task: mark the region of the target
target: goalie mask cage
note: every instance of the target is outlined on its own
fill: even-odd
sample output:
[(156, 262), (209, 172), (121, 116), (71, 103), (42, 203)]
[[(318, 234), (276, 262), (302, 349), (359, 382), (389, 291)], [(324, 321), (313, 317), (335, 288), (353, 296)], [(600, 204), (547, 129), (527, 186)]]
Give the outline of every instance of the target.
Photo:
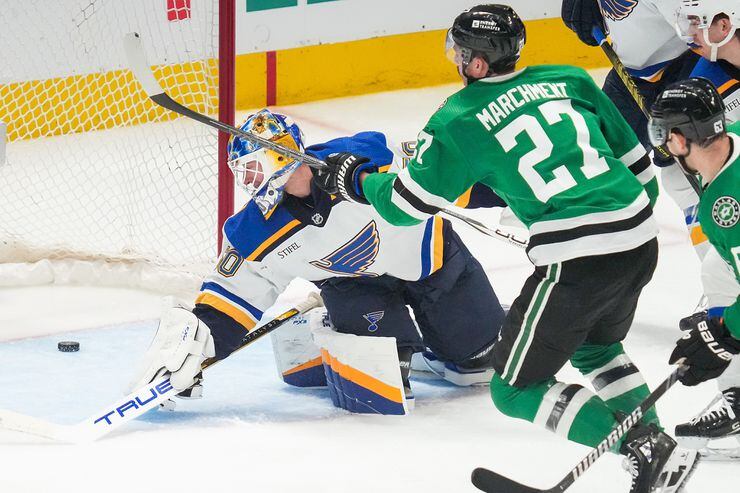
[(215, 260), (220, 239), (220, 225), (233, 210), (233, 182), (225, 161), (227, 136), (220, 136), (211, 128), (183, 118), (152, 103), (128, 69), (122, 39), (128, 32), (140, 32), (144, 49), (163, 88), (176, 99), (197, 110), (233, 124), (234, 22), (234, 0), (32, 0), (5, 3), (0, 11), (0, 50), (0, 121), (6, 126), (4, 152), (0, 157), (0, 263), (31, 262), (42, 259), (75, 259), (134, 262), (200, 275), (206, 272)]

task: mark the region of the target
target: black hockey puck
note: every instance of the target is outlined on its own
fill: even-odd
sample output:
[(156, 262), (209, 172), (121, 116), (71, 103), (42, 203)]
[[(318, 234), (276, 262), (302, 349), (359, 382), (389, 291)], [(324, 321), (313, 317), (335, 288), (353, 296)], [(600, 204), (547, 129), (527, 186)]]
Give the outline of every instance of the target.
[(62, 352), (75, 352), (79, 351), (80, 347), (80, 343), (75, 341), (62, 341), (58, 343), (58, 350)]

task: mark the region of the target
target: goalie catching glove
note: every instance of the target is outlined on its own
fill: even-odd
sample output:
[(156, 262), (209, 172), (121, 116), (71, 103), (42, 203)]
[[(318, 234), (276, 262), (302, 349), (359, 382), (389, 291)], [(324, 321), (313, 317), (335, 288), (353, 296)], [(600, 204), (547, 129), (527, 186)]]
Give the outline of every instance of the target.
[(721, 318), (711, 317), (693, 319), (695, 326), (681, 339), (676, 342), (676, 347), (670, 356), (669, 363), (672, 364), (684, 357), (689, 368), (679, 379), (684, 385), (693, 386), (710, 379), (720, 376), (728, 366), (733, 356), (740, 352), (740, 340), (734, 339)]
[(329, 155), (326, 159), (327, 168), (321, 169), (312, 169), (316, 185), (325, 192), (332, 195), (338, 195), (343, 199), (353, 203), (369, 204), (362, 191), (360, 183), (360, 173), (365, 172), (377, 172), (377, 166), (371, 163), (369, 159), (349, 153), (337, 153)]
[(192, 398), (199, 397), (200, 390), (198, 386), (202, 378), (201, 367), (204, 360), (215, 356), (214, 341), (208, 326), (200, 320), (186, 306), (170, 302), (165, 309), (154, 338), (141, 363), (135, 377), (129, 385), (129, 391), (133, 391), (169, 372), (171, 385), (178, 393), (179, 397)]

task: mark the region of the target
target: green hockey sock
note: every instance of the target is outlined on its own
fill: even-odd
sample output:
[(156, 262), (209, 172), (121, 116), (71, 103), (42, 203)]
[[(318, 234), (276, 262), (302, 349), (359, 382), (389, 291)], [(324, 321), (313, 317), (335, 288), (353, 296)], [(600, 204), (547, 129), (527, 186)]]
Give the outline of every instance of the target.
[(502, 413), (512, 417), (523, 419), (540, 425), (553, 432), (575, 442), (594, 447), (606, 437), (617, 423), (613, 412), (604, 401), (587, 389), (579, 385), (561, 383), (552, 378), (548, 380), (523, 387), (514, 387), (505, 382), (498, 374), (495, 373), (490, 385), (493, 402)]
[[(625, 353), (621, 343), (608, 345), (584, 345), (579, 348), (571, 359), (573, 366), (580, 370), (583, 375), (590, 380), (598, 395), (612, 411), (629, 414), (649, 395), (650, 391), (639, 370)], [(644, 413), (643, 423), (654, 423), (660, 427), (660, 422), (654, 407)]]

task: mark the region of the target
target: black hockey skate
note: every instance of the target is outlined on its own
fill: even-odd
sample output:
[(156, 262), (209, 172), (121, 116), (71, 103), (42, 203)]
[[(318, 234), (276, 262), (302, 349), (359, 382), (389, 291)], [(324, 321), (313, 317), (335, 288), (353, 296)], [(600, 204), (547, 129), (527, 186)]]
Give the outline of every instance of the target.
[(682, 446), (699, 449), (702, 456), (713, 459), (740, 459), (740, 444), (734, 441), (718, 442), (727, 444), (724, 448), (716, 447), (714, 441), (719, 441), (726, 438), (740, 440), (740, 387), (734, 387), (724, 391), (719, 395), (697, 416), (688, 422), (676, 426), (675, 433), (677, 439)]
[(625, 455), (624, 467), (632, 476), (632, 481), (630, 493), (671, 493), (680, 492), (692, 473), (698, 459), (698, 451), (680, 448), (672, 438), (653, 425), (638, 425), (628, 433), (619, 452)]

